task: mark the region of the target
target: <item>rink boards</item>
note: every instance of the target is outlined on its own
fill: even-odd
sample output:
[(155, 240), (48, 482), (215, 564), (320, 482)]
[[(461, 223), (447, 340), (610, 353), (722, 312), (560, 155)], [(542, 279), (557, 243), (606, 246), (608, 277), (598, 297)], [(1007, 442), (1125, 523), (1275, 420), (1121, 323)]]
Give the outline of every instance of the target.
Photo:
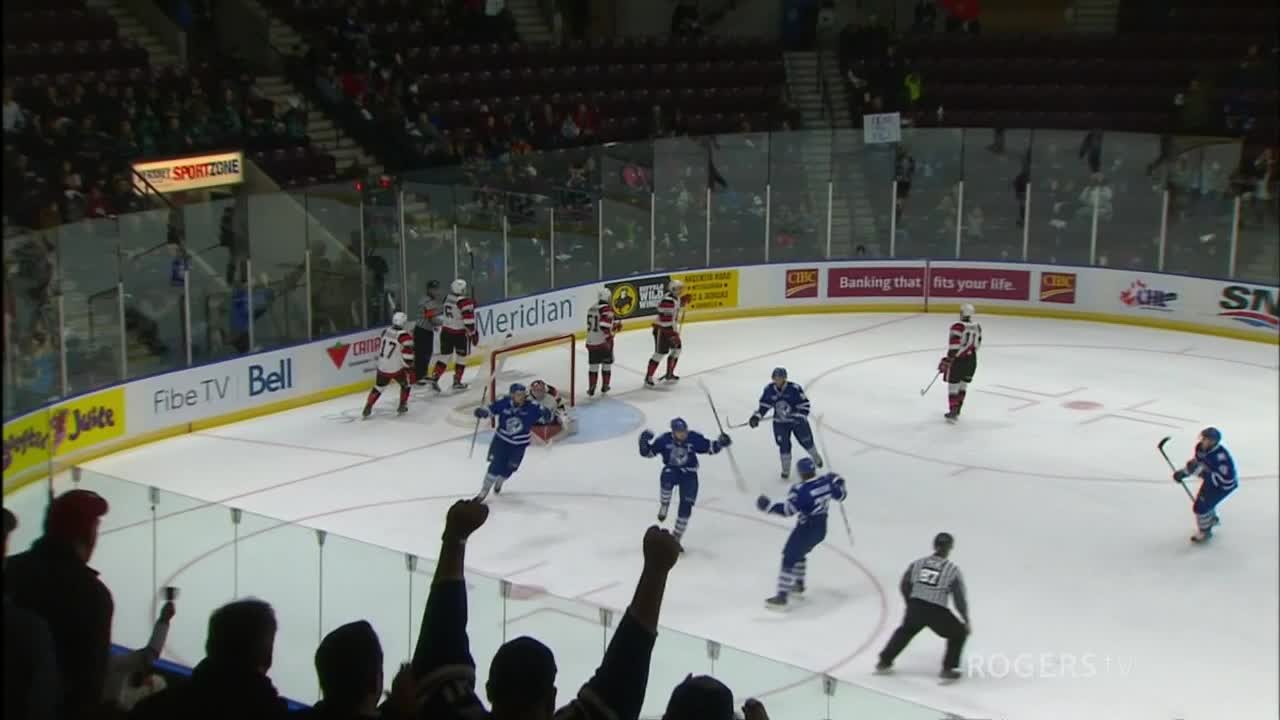
[[(759, 265), (644, 275), (605, 280), (625, 331), (647, 330), (663, 288), (672, 279), (680, 279), (692, 299), (685, 322), (825, 312), (954, 312), (961, 303), (972, 303), (979, 312), (1119, 323), (1194, 332), (1275, 344), (1280, 342), (1276, 287), (1177, 275), (1070, 266), (952, 261), (887, 261), (874, 260)], [(54, 403), (4, 424), (4, 492), (8, 493), (66, 467), (133, 446), (345, 395), (365, 389), (374, 370), (380, 329), (352, 333), (142, 378)], [(482, 306), (476, 310), (481, 343), (468, 364), (476, 365), (497, 342), (518, 342), (567, 333), (583, 334), (587, 310), (597, 299), (601, 281)]]

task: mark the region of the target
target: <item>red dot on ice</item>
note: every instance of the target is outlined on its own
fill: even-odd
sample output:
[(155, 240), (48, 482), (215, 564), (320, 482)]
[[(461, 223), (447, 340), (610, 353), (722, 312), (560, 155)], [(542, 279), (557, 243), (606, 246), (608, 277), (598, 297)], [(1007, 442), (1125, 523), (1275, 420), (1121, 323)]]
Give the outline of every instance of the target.
[(1062, 406), (1068, 409), (1077, 410), (1095, 410), (1100, 409), (1104, 406), (1100, 403), (1092, 401), (1080, 400), (1075, 400), (1071, 401), (1063, 402)]

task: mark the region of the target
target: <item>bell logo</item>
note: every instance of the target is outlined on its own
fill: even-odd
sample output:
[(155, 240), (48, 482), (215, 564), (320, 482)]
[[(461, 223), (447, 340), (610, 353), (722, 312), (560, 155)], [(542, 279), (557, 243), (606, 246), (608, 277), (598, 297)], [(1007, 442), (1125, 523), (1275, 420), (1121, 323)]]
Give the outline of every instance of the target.
[(818, 294), (818, 269), (796, 269), (786, 271), (784, 295), (786, 299), (805, 298), (816, 298)]

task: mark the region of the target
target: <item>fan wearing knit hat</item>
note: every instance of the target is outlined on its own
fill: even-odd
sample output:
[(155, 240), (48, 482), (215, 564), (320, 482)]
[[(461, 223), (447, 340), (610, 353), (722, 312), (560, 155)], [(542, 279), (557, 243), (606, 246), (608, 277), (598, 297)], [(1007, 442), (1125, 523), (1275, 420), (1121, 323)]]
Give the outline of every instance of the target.
[(5, 585), (15, 604), (44, 618), (53, 637), (60, 676), (64, 682), (59, 717), (87, 717), (98, 711), (102, 704), (114, 606), (110, 591), (88, 564), (96, 545), (100, 521), (108, 513), (108, 504), (100, 495), (76, 488), (51, 500), (45, 518), (43, 535), (32, 544), (29, 551), (12, 556), (5, 565)]

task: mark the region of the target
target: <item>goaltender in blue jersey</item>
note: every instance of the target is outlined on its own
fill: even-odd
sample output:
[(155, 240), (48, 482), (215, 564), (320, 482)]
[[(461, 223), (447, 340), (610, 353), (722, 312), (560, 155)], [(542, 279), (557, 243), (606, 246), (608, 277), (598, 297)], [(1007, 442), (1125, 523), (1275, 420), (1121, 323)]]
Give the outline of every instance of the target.
[(748, 420), (750, 427), (757, 428), (762, 418), (772, 413), (774, 437), (780, 453), (782, 481), (789, 481), (792, 461), (792, 450), (791, 439), (793, 435), (819, 468), (823, 468), (823, 460), (815, 445), (813, 434), (808, 419), (810, 412), (810, 402), (799, 384), (788, 381), (787, 369), (779, 367), (772, 370), (771, 381), (762, 392), (757, 410)]
[(844, 500), (848, 495), (845, 480), (836, 473), (826, 473), (818, 478), (814, 460), (803, 458), (796, 463), (801, 480), (792, 486), (785, 501), (773, 502), (763, 494), (757, 500), (757, 508), (764, 512), (785, 517), (797, 516), (797, 521), (784, 547), (781, 568), (775, 595), (766, 600), (766, 608), (782, 610), (787, 607), (789, 596), (804, 594), (808, 553), (826, 538), (829, 502)]
[(481, 490), (476, 499), (483, 501), (491, 490), (500, 495), (504, 483), (519, 467), (529, 444), (533, 425), (550, 422), (552, 413), (540, 403), (529, 402), (527, 387), (516, 382), (510, 386), (508, 395), (487, 406), (476, 407), (474, 414), (477, 419), (495, 417), (496, 432), (490, 444), (487, 469)]
[(652, 431), (644, 430), (639, 437), (639, 453), (643, 457), (661, 456), (663, 463), (660, 479), (660, 506), (657, 518), (662, 523), (666, 518), (673, 491), (678, 488), (680, 497), (673, 536), (679, 541), (687, 528), (699, 487), (698, 473), (699, 463), (698, 454), (715, 454), (731, 445), (731, 438), (722, 432), (714, 442), (697, 432), (690, 431), (686, 422), (680, 418), (674, 418), (670, 424), (671, 431), (656, 437)]
[(1197, 534), (1190, 538), (1192, 542), (1204, 543), (1211, 539), (1214, 527), (1221, 523), (1215, 508), (1238, 487), (1238, 475), (1232, 455), (1221, 443), (1221, 433), (1217, 428), (1209, 427), (1201, 432), (1194, 450), (1194, 457), (1186, 462), (1185, 469), (1174, 471), (1173, 479), (1181, 483), (1185, 478), (1198, 475), (1202, 481), (1193, 503), (1193, 512), (1196, 516)]

